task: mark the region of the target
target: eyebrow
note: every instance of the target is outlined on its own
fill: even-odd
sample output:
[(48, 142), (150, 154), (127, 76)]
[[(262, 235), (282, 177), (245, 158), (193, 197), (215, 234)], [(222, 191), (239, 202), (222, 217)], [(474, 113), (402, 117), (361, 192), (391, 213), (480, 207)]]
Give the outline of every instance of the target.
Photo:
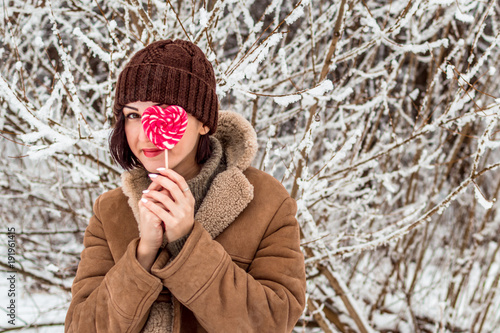
[(124, 106), (124, 108), (128, 108), (133, 110), (138, 111), (138, 109), (130, 106)]
[[(124, 108), (129, 108), (136, 111), (139, 111), (137, 108), (125, 105)], [(157, 104), (152, 105), (154, 106), (158, 106), (163, 104), (159, 103)]]

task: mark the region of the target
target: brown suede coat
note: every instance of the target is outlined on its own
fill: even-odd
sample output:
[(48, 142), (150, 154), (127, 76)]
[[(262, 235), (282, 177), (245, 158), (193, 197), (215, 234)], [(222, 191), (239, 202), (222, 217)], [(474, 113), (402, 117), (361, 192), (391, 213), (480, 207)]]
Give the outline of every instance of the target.
[(72, 290), (73, 298), (65, 321), (65, 332), (104, 332), (111, 333), (140, 332), (146, 322), (153, 302), (171, 298), (173, 302), (174, 325), (164, 332), (290, 332), (301, 314), (305, 304), (305, 283), (304, 260), (299, 244), (299, 228), (295, 217), (297, 205), (280, 183), (269, 175), (250, 166), (257, 148), (255, 133), (249, 123), (236, 113), (221, 111), (216, 136), (226, 153), (227, 170), (217, 175), (195, 217), (194, 227), (179, 255), (172, 260), (165, 248), (161, 250), (149, 274), (137, 261), (136, 253), (139, 237), (137, 219), (137, 197), (147, 183), (146, 178), (133, 172), (125, 174), (122, 187), (103, 194), (95, 201), (94, 212), (85, 233), (84, 248)]

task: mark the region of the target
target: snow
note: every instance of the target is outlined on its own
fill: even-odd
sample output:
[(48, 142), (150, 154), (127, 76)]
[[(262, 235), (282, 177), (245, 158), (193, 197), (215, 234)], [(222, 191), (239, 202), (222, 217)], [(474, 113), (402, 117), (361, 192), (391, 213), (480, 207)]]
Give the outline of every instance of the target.
[(317, 86), (307, 91), (307, 95), (308, 94), (312, 96), (321, 96), (330, 91), (333, 90), (333, 84), (330, 80), (326, 79)]
[(297, 94), (292, 94), (294, 95), (280, 96), (274, 97), (274, 102), (282, 106), (287, 106), (298, 101), (302, 98), (301, 95)]
[(282, 73), (284, 76), (288, 76), (288, 70), (286, 60), (286, 52), (284, 48), (282, 48), (279, 50), (279, 54), (281, 63), (281, 69)]
[(205, 28), (207, 27), (209, 18), (208, 13), (205, 9), (203, 7), (199, 9), (200, 25), (201, 27)]
[[(4, 314), (1, 316), (0, 329), (10, 329), (27, 325), (33, 325), (34, 327), (30, 329), (23, 329), (23, 332), (52, 333), (58, 333), (63, 331), (64, 318), (67, 310), (69, 295), (65, 292), (61, 293), (61, 290), (51, 290), (49, 293), (45, 292), (34, 292), (26, 290), (27, 286), (27, 281), (21, 277), (20, 273), (16, 273), (16, 289), (17, 293), (16, 300), (16, 315), (15, 326), (7, 322), (10, 318)], [(9, 288), (7, 278), (11, 273), (1, 272), (0, 291), (1, 295), (7, 295)], [(57, 325), (43, 327), (44, 324), (55, 324)], [(4, 302), (11, 299), (4, 297)], [(42, 326), (37, 329), (36, 325)]]
[(474, 16), (469, 14), (462, 13), (461, 11), (457, 9), (457, 10), (455, 13), (455, 17), (457, 20), (465, 22), (470, 23), (474, 22)]
[(412, 100), (416, 100), (420, 92), (418, 88), (414, 89), (409, 95), (409, 96)]
[(265, 10), (264, 15), (268, 15), (274, 11), (274, 10), (278, 9), (280, 5), (283, 0), (273, 0), (268, 6), (266, 9), (266, 12)]
[(446, 68), (446, 78), (450, 80), (454, 78), (456, 74), (455, 73), (455, 67), (452, 65), (447, 65)]
[(494, 202), (491, 202), (487, 200), (486, 199), (477, 186), (474, 187), (475, 193), (475, 197), (477, 201), (483, 208), (487, 210), (493, 207), (493, 205), (495, 200), (492, 201)]
[(293, 24), (296, 20), (304, 15), (304, 7), (308, 5), (310, 0), (301, 0), (299, 5), (297, 6), (285, 20), (288, 25), (289, 25)]
[(330, 95), (332, 99), (336, 101), (341, 102), (345, 100), (349, 97), (349, 95), (353, 94), (354, 92), (353, 88), (349, 87), (345, 88), (336, 90), (335, 92)]

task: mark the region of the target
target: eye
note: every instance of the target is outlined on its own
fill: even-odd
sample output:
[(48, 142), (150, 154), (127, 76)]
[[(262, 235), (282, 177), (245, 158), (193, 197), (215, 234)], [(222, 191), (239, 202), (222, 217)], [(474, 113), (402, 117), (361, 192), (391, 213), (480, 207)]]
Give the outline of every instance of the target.
[(138, 113), (132, 112), (130, 114), (129, 112), (126, 116), (125, 114), (125, 118), (130, 119), (130, 120), (133, 119), (140, 119), (141, 117)]

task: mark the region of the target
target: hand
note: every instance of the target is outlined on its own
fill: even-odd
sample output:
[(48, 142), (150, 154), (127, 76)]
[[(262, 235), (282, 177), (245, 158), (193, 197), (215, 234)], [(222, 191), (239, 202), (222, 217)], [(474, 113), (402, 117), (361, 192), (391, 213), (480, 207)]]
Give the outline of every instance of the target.
[(152, 265), (155, 259), (159, 248), (160, 248), (163, 241), (164, 227), (163, 221), (144, 206), (144, 202), (140, 200), (138, 204), (140, 217), (139, 225), (141, 237), (137, 248), (136, 257), (140, 264), (149, 272)]
[(145, 203), (141, 200), (138, 204), (139, 208), (140, 220), (139, 224), (140, 232), (141, 239), (139, 245), (144, 249), (150, 250), (146, 252), (157, 252), (161, 245), (163, 240), (163, 236), (165, 228), (162, 220), (159, 218), (147, 208), (145, 207)]
[(173, 170), (169, 169), (157, 169), (161, 174), (149, 174), (153, 182), (148, 188), (148, 192), (143, 194), (143, 199), (147, 200), (142, 202), (143, 206), (149, 210), (149, 212), (155, 215), (155, 222), (158, 218), (164, 223), (165, 229), (165, 235), (168, 242), (174, 241), (186, 235), (192, 230), (194, 223), (194, 209), (195, 199), (189, 190), (182, 191), (189, 188), (184, 178)]

